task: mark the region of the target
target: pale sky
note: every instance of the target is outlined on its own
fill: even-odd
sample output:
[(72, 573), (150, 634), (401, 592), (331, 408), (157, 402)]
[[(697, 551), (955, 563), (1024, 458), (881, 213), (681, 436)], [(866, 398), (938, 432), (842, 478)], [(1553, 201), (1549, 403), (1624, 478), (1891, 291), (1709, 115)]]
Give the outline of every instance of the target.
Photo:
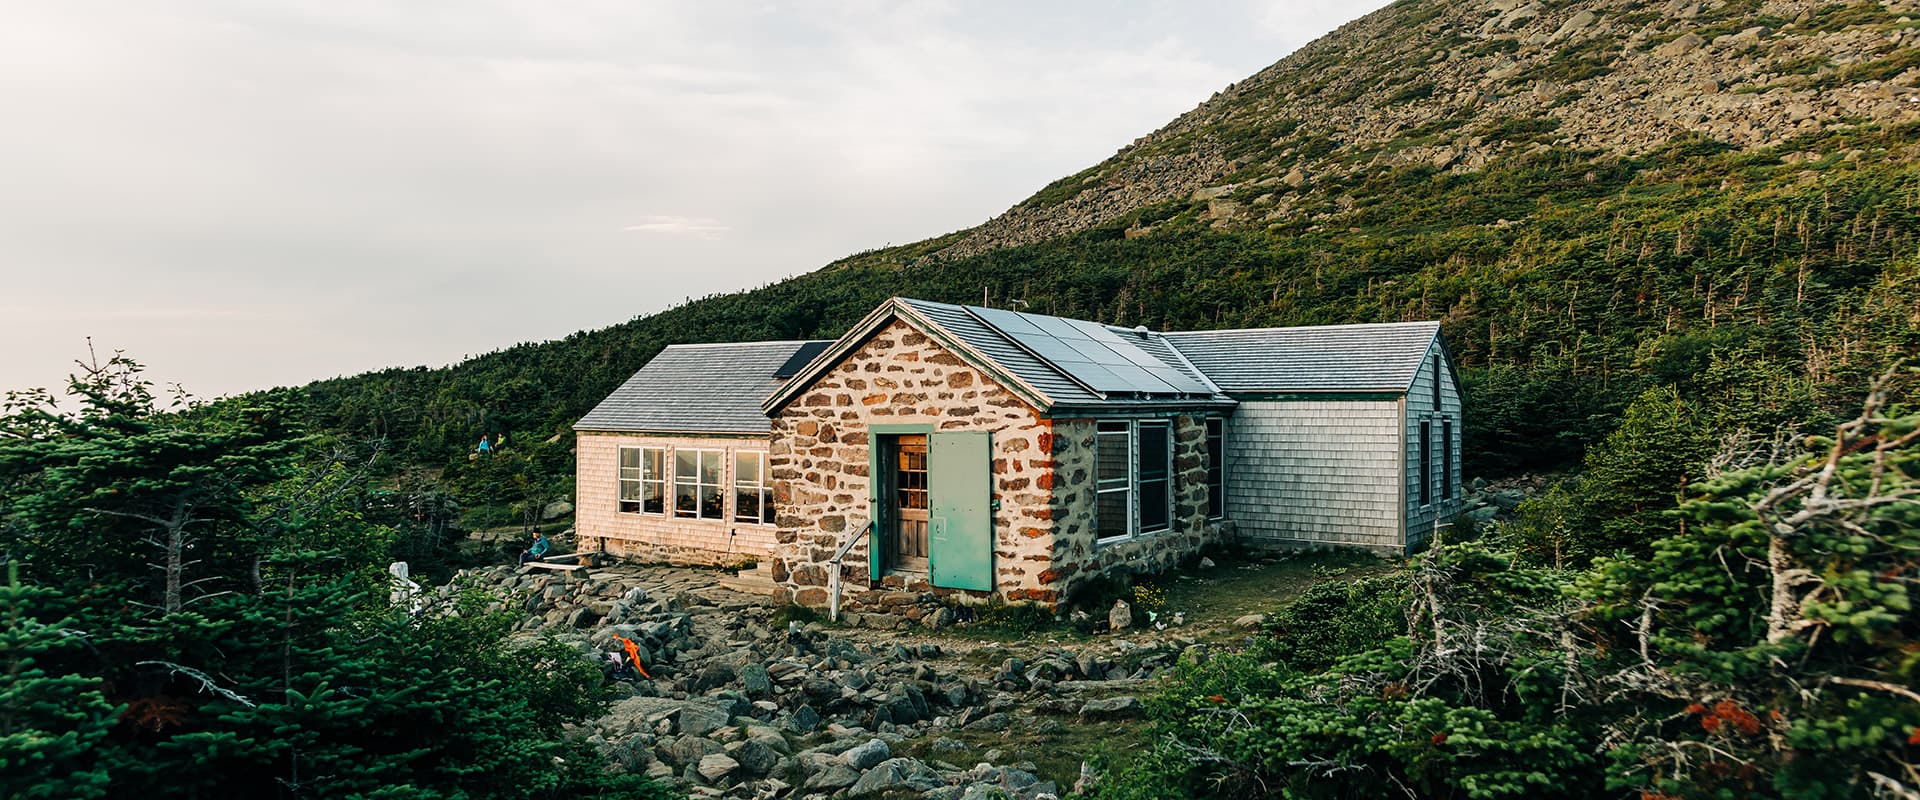
[(0, 0), (0, 346), (0, 390), (61, 385), (88, 338), (147, 363), (151, 379), (209, 397), (392, 366), (441, 365), (506, 346), (618, 323), (695, 297), (753, 287), (814, 269), (847, 254), (973, 227), (1063, 175), (1078, 171), (1384, 0), (1228, 0), (1221, 2), (647, 2), (643, 0), (305, 0)]

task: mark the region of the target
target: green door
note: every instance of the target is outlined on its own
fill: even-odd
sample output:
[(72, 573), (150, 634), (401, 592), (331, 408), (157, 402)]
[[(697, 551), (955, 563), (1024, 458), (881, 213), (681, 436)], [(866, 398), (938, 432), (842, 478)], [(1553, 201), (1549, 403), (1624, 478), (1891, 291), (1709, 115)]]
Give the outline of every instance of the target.
[(931, 583), (936, 587), (991, 591), (994, 587), (990, 439), (989, 432), (959, 431), (932, 433), (929, 451), (929, 505), (928, 558)]

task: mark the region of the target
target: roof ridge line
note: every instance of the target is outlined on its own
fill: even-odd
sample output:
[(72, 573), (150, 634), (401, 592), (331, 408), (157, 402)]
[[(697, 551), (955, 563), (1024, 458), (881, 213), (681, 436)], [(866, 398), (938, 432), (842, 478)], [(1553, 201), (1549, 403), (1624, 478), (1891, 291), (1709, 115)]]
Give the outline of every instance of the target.
[(1436, 320), (1418, 320), (1410, 321), (1371, 323), (1342, 323), (1334, 324), (1222, 329), (1214, 329), (1179, 331), (1164, 331), (1159, 333), (1166, 336), (1231, 333), (1241, 333), (1279, 331), (1298, 331), (1341, 328), (1418, 326), (1429, 325), (1437, 326), (1441, 323)]

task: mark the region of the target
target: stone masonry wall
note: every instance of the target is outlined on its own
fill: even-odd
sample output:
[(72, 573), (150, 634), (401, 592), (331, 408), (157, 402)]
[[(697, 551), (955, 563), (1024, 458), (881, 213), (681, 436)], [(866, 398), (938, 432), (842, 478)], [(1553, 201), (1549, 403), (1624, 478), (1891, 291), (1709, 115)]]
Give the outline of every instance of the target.
[[(869, 430), (874, 424), (924, 424), (937, 431), (990, 431), (995, 495), (1001, 506), (992, 513), (996, 593), (1010, 600), (1052, 601), (1047, 572), (1052, 556), (1054, 462), (1049, 453), (1056, 447), (1051, 427), (1029, 404), (910, 326), (895, 320), (792, 400), (773, 418), (770, 463), (778, 516), (772, 568), (774, 580), (793, 601), (810, 606), (826, 606), (829, 560), (844, 536), (857, 535), (869, 522)], [(870, 585), (866, 539), (863, 535), (841, 563), (843, 608), (896, 612), (917, 619), (926, 612), (928, 596), (980, 601), (986, 594), (933, 588), (922, 574), (890, 574)]]
[(1055, 420), (1054, 452), (1059, 480), (1053, 504), (1055, 522), (1053, 563), (1045, 584), (1056, 598), (1067, 598), (1076, 585), (1110, 573), (1153, 574), (1172, 567), (1182, 559), (1221, 539), (1221, 522), (1208, 519), (1206, 475), (1207, 470), (1204, 415), (1181, 414), (1172, 419), (1174, 515), (1168, 531), (1136, 535), (1130, 540), (1098, 544), (1096, 529), (1095, 442), (1096, 420)]
[[(732, 522), (733, 460), (735, 451), (766, 451), (768, 442), (756, 438), (672, 437), (582, 431), (577, 434), (576, 463), (576, 534), (579, 550), (599, 550), (633, 561), (719, 566), (733, 566), (764, 558), (775, 542), (773, 525)], [(624, 447), (654, 447), (724, 451), (722, 485), (728, 518), (719, 520), (690, 519), (618, 511), (619, 448)], [(666, 487), (671, 504), (672, 481), (669, 477)], [(670, 451), (666, 460), (670, 471), (673, 458)]]

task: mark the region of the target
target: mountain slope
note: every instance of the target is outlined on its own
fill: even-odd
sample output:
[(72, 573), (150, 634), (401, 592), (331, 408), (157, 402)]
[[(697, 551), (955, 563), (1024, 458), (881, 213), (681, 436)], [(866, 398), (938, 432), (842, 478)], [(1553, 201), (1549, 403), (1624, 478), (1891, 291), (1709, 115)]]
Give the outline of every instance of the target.
[(1440, 319), (1469, 379), (1468, 467), (1478, 473), (1567, 465), (1645, 385), (1674, 383), (1693, 396), (1742, 409), (1753, 429), (1808, 417), (1899, 353), (1920, 352), (1920, 136), (1916, 25), (1898, 3), (1466, 4), (1408, 0), (1349, 25), (1228, 90), (1100, 165), (1057, 182), (979, 229), (851, 257), (773, 286), (708, 298), (614, 327), (493, 353), (441, 370), (391, 370), (307, 386), (316, 424), (331, 431), (389, 437), (408, 462), (465, 471), (463, 454), (482, 433), (510, 432), (516, 443), (555, 438), (539, 468), (556, 494), (565, 490), (567, 425), (669, 342), (835, 337), (889, 294), (952, 302), (1024, 300), (1033, 311), (1166, 329)]
[(1381, 167), (1425, 165), (1457, 172), (1480, 170), (1500, 155), (1559, 146), (1622, 155), (1646, 152), (1681, 134), (1695, 134), (1748, 149), (1779, 146), (1798, 134), (1871, 122), (1890, 123), (1920, 121), (1920, 30), (1901, 15), (1916, 13), (1918, 2), (1730, 2), (1609, 0), (1571, 4), (1494, 0), (1462, 3), (1402, 2), (1355, 21), (1225, 91), (1097, 166), (1062, 180), (939, 251), (946, 256), (961, 256), (1068, 234), (1158, 203), (1186, 198), (1252, 201), (1215, 203), (1213, 213), (1224, 223), (1245, 228), (1288, 217), (1316, 180)]

